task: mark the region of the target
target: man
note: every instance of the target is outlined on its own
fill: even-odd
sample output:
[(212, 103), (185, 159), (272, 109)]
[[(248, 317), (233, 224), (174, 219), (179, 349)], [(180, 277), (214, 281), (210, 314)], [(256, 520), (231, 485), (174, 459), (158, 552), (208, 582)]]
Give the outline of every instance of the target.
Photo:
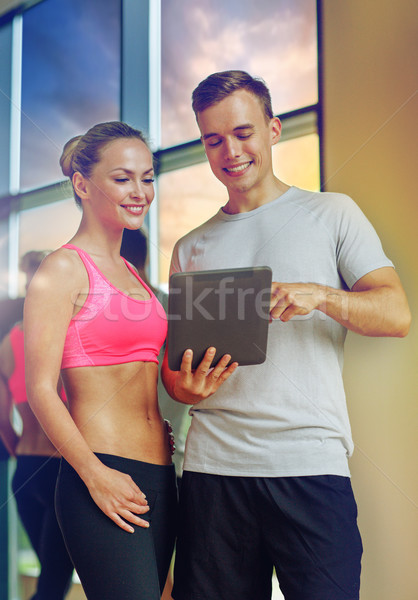
[(390, 260), (385, 255), (375, 231), (355, 203), (343, 194), (309, 192), (284, 184), (273, 175), (271, 149), (280, 139), (281, 123), (272, 113), (269, 91), (263, 82), (239, 70), (210, 75), (193, 92), (193, 107), (211, 170), (227, 189), (229, 202), (211, 219), (181, 239), (173, 251), (171, 272), (269, 265), (273, 271), (270, 332), (266, 360), (262, 365), (226, 368), (226, 359), (210, 372), (209, 352), (195, 373), (190, 370), (190, 351), (185, 354), (180, 372), (170, 372), (164, 364), (164, 380), (172, 398), (194, 405), (186, 449), (181, 499), (181, 512), (173, 597), (177, 600), (264, 600), (271, 597), (271, 577), (273, 565), (286, 600), (358, 600), (362, 545), (356, 522), (357, 510), (350, 483), (348, 461), (353, 449), (342, 380), (343, 345), (347, 329), (369, 336), (406, 336), (411, 315), (402, 286)]

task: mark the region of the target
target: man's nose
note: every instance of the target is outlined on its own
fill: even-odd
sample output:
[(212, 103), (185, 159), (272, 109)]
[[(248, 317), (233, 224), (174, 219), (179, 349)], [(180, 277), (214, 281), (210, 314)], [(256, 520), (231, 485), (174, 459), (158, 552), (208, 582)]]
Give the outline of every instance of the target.
[(231, 138), (225, 140), (225, 158), (232, 159), (237, 157), (240, 156), (241, 152), (240, 147), (238, 140)]

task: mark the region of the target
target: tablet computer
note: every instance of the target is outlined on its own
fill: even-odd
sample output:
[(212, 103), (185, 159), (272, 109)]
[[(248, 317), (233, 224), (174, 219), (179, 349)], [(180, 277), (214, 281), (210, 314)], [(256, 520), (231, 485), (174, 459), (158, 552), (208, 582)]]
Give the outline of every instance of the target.
[(170, 277), (168, 307), (168, 335), (167, 339), (168, 361), (171, 370), (179, 370), (184, 351), (190, 347), (193, 351), (192, 368), (196, 368), (201, 361), (206, 350), (212, 345), (217, 349), (212, 365), (216, 364), (223, 355), (227, 353), (241, 365), (259, 364), (265, 362), (269, 324), (269, 311), (272, 277), (272, 270), (266, 266), (255, 267), (176, 273)]

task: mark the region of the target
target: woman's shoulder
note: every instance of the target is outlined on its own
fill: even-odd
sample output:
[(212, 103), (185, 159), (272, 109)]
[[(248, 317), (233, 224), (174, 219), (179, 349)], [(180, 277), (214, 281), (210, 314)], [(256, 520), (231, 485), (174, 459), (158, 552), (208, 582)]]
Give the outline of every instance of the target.
[(83, 264), (76, 250), (62, 246), (50, 253), (44, 258), (38, 271), (42, 270), (46, 272), (51, 271), (57, 271), (66, 275), (75, 271), (73, 270), (81, 270), (83, 265)]
[(77, 253), (71, 249), (61, 247), (47, 255), (43, 260), (29, 286), (29, 292), (35, 289), (53, 288), (58, 292), (58, 288), (62, 290), (74, 289), (84, 285), (89, 281), (83, 264)]

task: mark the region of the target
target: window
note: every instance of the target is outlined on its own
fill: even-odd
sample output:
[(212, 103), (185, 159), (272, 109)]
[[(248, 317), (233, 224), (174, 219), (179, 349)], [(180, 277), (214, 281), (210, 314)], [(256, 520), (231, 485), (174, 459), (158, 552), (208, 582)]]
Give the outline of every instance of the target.
[(316, 0), (227, 0), (180, 0), (165, 0), (162, 4), (162, 82), (162, 146), (166, 147), (193, 139), (199, 135), (190, 103), (192, 91), (200, 81), (213, 72), (240, 68), (265, 79), (272, 96), (274, 113), (279, 114), (316, 103), (318, 99), (317, 82)]
[[(21, 257), (27, 252), (33, 250), (54, 250), (67, 242), (73, 236), (77, 229), (80, 222), (81, 212), (76, 205), (72, 195), (70, 198), (45, 205), (22, 211), (20, 215), (19, 230), (19, 257)], [(25, 282), (21, 273), (22, 278), (19, 283), (19, 291), (20, 295), (24, 295), (24, 288)], [(40, 230), (42, 233), (41, 237), (39, 234)]]
[(84, 132), (96, 122), (119, 119), (120, 71), (120, 0), (45, 0), (24, 13), (23, 18), (21, 129), (21, 166), (20, 188), (25, 189), (42, 186), (63, 179), (58, 160), (64, 143), (72, 137)]
[(320, 187), (319, 166), (319, 140), (317, 132), (318, 70), (316, 2), (312, 0), (301, 0), (296, 3), (292, 0), (203, 0), (197, 3), (193, 0), (182, 0), (180, 14), (178, 1), (168, 0), (162, 3), (162, 46), (161, 79), (162, 95), (161, 126), (162, 148), (159, 154), (161, 168), (159, 180), (159, 241), (158, 248), (159, 278), (157, 283), (166, 287), (171, 253), (176, 240), (210, 217), (227, 201), (225, 188), (213, 177), (198, 138), (199, 133), (191, 106), (191, 93), (198, 83), (212, 72), (240, 68), (264, 79), (270, 90), (275, 114), (283, 115), (283, 139), (273, 150), (275, 174), (286, 183), (317, 191)]

